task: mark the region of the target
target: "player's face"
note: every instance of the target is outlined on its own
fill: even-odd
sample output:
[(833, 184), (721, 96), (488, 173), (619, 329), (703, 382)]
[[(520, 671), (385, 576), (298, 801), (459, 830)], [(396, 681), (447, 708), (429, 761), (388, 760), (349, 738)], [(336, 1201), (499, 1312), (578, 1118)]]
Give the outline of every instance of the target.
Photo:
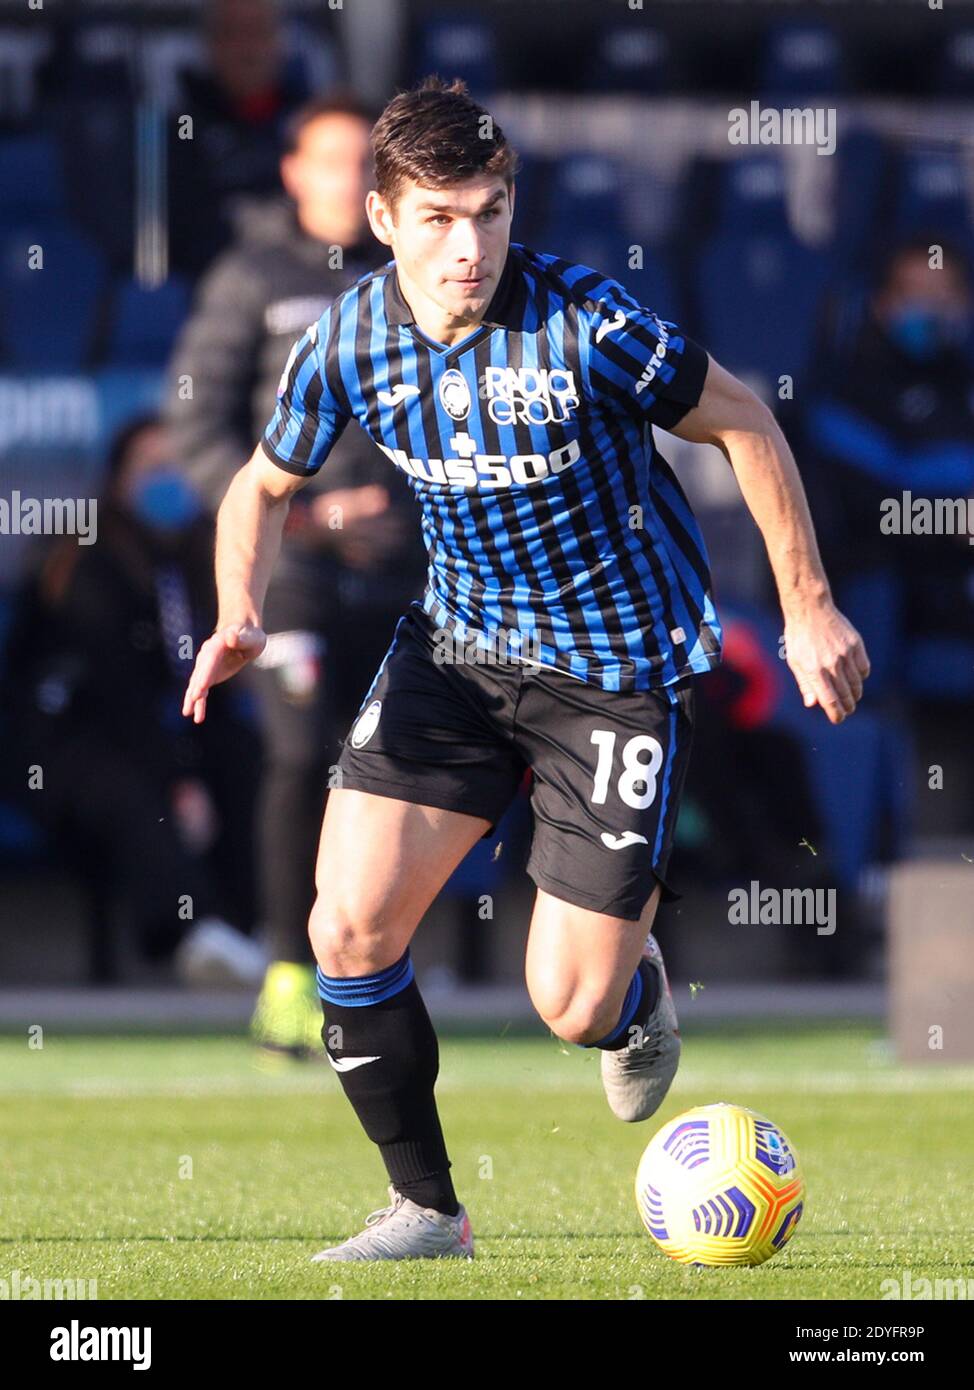
[(379, 229), (373, 217), (373, 229), (391, 246), (406, 296), (417, 292), (449, 322), (466, 323), (477, 322), (489, 304), (503, 270), (509, 243), (513, 198), (502, 178), (477, 178), (442, 189), (427, 188), (409, 180), (390, 213), (383, 203)]

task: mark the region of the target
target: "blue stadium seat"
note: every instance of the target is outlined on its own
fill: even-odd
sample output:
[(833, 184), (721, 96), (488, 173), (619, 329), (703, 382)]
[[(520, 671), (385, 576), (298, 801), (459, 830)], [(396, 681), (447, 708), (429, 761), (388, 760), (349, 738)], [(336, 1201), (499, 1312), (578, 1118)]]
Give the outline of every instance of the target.
[(960, 150), (948, 147), (933, 151), (912, 149), (904, 154), (898, 175), (894, 225), (896, 232), (903, 234), (932, 228), (966, 241), (969, 237), (973, 212), (967, 192), (965, 161)]
[(786, 200), (785, 168), (782, 159), (776, 154), (748, 154), (730, 160), (720, 172), (716, 226), (717, 233), (752, 234), (756, 232), (779, 235), (790, 234)]
[(833, 217), (833, 242), (838, 268), (843, 272), (861, 272), (870, 270), (869, 259), (877, 229), (889, 224), (894, 162), (887, 141), (872, 130), (859, 128), (851, 130), (839, 140), (836, 153)]
[(165, 373), (158, 368), (133, 368), (105, 367), (95, 374), (99, 404), (99, 448), (103, 457), (113, 436), (136, 416), (157, 411), (160, 407), (165, 383)]
[(539, 248), (603, 270), (614, 276), (621, 276), (627, 265), (627, 254), (631, 239), (624, 229), (623, 178), (620, 166), (600, 155), (583, 153), (566, 156), (554, 168), (550, 182), (548, 202)]
[(764, 99), (788, 99), (835, 94), (844, 90), (847, 84), (845, 57), (839, 37), (829, 25), (815, 22), (787, 21), (771, 27), (766, 36), (763, 54), (759, 66), (759, 88)]
[(54, 139), (44, 134), (5, 137), (0, 140), (0, 225), (8, 227), (39, 216), (46, 219), (63, 212), (65, 199), (64, 178), (60, 152)]
[(830, 271), (828, 258), (785, 235), (733, 233), (716, 237), (702, 250), (698, 267), (697, 294), (702, 324), (701, 337), (711, 353), (734, 373), (759, 375), (773, 392), (782, 373), (798, 377), (807, 361), (818, 308)]
[(489, 95), (496, 90), (498, 83), (497, 49), (494, 33), (490, 24), (472, 14), (460, 16), (447, 10), (427, 18), (421, 31), (418, 55), (418, 76), (436, 73), (447, 79), (458, 76), (465, 80), (473, 95)]
[(620, 165), (600, 154), (587, 152), (567, 155), (555, 165), (549, 196), (548, 223), (553, 233), (560, 227), (566, 231), (575, 226), (590, 230), (621, 231), (623, 226), (623, 172)]
[(165, 366), (175, 339), (188, 311), (190, 300), (189, 286), (183, 277), (174, 275), (158, 288), (150, 291), (131, 278), (118, 284), (115, 291), (106, 364), (122, 366)]
[[(6, 230), (0, 239), (0, 351), (7, 365), (20, 369), (77, 369), (85, 364), (92, 349), (106, 276), (104, 257), (87, 238), (62, 221), (36, 221)], [(36, 245), (43, 249), (43, 269), (31, 269), (28, 264), (28, 248)]]
[[(60, 137), (65, 154), (68, 206), (73, 220), (93, 238), (109, 258), (112, 268), (122, 273), (131, 266), (134, 250), (135, 149), (132, 106), (118, 96), (102, 95), (75, 100), (60, 115)], [(122, 89), (107, 85), (103, 90), (109, 94)]]
[(537, 156), (519, 149), (519, 170), (515, 178), (516, 198), (511, 240), (542, 250), (547, 249), (538, 242), (546, 200), (546, 190), (550, 175), (548, 162)]
[(595, 38), (592, 56), (585, 68), (585, 85), (588, 90), (615, 92), (626, 91), (654, 94), (671, 89), (673, 82), (672, 49), (668, 36), (661, 30), (639, 24), (608, 24)]
[(685, 307), (678, 289), (677, 280), (665, 258), (654, 252), (645, 255), (642, 269), (624, 268), (617, 276), (625, 289), (642, 305), (657, 313), (660, 318), (677, 323), (681, 327), (685, 327), (684, 320)]

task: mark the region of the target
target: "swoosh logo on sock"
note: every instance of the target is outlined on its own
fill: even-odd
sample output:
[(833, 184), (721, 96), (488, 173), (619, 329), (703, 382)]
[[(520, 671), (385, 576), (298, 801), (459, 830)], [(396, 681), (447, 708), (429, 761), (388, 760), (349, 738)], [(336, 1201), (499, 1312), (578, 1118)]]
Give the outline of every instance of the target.
[(619, 837), (606, 832), (601, 833), (601, 840), (609, 849), (618, 850), (637, 843), (649, 844), (646, 837), (628, 829)]
[(330, 1053), (327, 1053), (328, 1061), (335, 1070), (339, 1072), (347, 1072), (380, 1059), (380, 1056), (354, 1057), (349, 1057), (335, 1060)]

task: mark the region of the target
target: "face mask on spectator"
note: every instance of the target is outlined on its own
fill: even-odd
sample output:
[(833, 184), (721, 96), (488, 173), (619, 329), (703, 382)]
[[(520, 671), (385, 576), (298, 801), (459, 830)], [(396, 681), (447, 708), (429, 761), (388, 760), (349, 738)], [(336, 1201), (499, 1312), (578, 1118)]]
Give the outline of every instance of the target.
[(142, 523), (155, 530), (168, 533), (184, 530), (200, 515), (200, 503), (195, 490), (179, 471), (169, 468), (160, 468), (145, 476), (133, 489), (130, 499), (130, 510)]
[(891, 339), (906, 355), (919, 362), (930, 361), (943, 351), (962, 343), (968, 331), (966, 316), (925, 300), (906, 300), (886, 317), (886, 328)]

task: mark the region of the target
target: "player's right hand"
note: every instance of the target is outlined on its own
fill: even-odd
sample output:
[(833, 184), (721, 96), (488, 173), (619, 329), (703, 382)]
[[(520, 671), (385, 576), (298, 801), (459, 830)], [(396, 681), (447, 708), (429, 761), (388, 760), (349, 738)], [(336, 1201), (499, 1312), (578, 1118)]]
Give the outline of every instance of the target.
[(260, 627), (246, 623), (229, 625), (214, 632), (201, 646), (186, 691), (182, 707), (182, 715), (192, 718), (197, 725), (205, 719), (208, 693), (212, 687), (231, 678), (245, 665), (260, 655), (266, 644), (266, 635)]

